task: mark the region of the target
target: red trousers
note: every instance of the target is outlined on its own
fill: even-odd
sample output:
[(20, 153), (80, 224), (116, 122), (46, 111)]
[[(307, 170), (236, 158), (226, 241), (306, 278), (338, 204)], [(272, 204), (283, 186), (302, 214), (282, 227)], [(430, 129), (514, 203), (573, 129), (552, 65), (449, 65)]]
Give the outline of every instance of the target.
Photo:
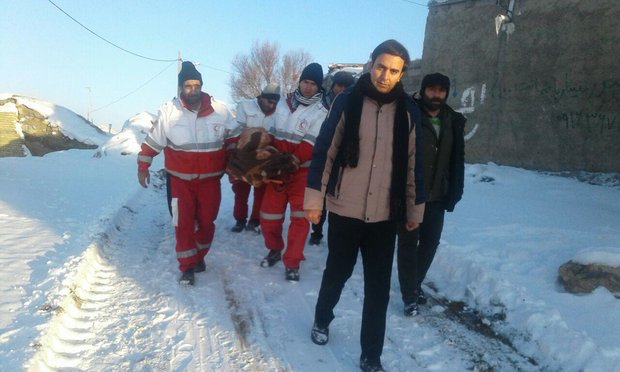
[(271, 183), (267, 184), (260, 215), (260, 223), (266, 247), (272, 250), (283, 250), (285, 246), (282, 235), (284, 219), (287, 204), (290, 204), (290, 224), (288, 230), (286, 250), (283, 256), (284, 266), (288, 268), (299, 268), (301, 261), (305, 259), (303, 254), (305, 243), (309, 230), (309, 222), (304, 218), (303, 203), (308, 168), (302, 168), (293, 174), (290, 180), (284, 186)]
[(221, 197), (220, 178), (216, 177), (186, 181), (171, 175), (172, 217), (176, 235), (176, 252), (180, 270), (185, 271), (194, 266), (203, 259), (209, 250), (214, 236), (215, 226), (214, 222), (217, 217), (220, 205)]
[[(234, 202), (233, 217), (237, 220), (246, 219), (248, 216), (248, 203), (251, 185), (245, 182), (238, 180), (231, 180), (232, 185), (232, 189), (234, 193)], [(261, 205), (266, 187), (263, 185), (258, 188), (254, 187), (254, 197), (251, 215), (250, 216), (250, 220), (259, 220)]]

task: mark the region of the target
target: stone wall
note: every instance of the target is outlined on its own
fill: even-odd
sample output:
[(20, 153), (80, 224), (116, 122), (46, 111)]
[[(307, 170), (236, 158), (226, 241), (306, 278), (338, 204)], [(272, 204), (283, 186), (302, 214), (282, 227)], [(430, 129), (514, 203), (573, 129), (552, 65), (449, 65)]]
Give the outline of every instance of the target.
[[(425, 36), (421, 75), (438, 71), (450, 76), (452, 87), (448, 103), (468, 116), (466, 154), (468, 162), (493, 162), (532, 169), (559, 171), (582, 170), (600, 172), (620, 172), (620, 63), (618, 59), (620, 55), (620, 0), (513, 0), (512, 18), (507, 17), (500, 23), (498, 16), (506, 16), (510, 0), (446, 0), (430, 2)], [(418, 90), (419, 79), (416, 75), (408, 90)]]

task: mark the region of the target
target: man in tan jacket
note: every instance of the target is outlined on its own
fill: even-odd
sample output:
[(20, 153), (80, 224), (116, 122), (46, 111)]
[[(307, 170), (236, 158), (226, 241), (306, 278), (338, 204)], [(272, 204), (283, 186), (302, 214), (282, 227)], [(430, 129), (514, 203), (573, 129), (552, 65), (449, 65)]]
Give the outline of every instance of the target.
[(387, 40), (376, 47), (371, 56), (372, 65), (369, 73), (362, 75), (354, 87), (337, 96), (316, 140), (308, 175), (304, 204), (305, 216), (313, 224), (320, 220), (325, 194), (329, 211), (328, 244), (328, 256), (315, 311), (315, 318), (310, 337), (314, 343), (322, 345), (328, 342), (328, 326), (334, 318), (333, 310), (339, 300), (343, 287), (351, 275), (360, 251), (364, 268), (364, 303), (362, 312), (360, 368), (365, 371), (383, 371), (380, 359), (384, 342), (386, 309), (388, 305), (394, 246), (398, 223), (405, 223), (408, 230), (414, 230), (422, 220), (424, 210), (422, 168), (422, 161), (416, 154), (421, 113), (410, 97), (404, 91), (400, 80), (410, 61), (407, 49), (395, 40)]

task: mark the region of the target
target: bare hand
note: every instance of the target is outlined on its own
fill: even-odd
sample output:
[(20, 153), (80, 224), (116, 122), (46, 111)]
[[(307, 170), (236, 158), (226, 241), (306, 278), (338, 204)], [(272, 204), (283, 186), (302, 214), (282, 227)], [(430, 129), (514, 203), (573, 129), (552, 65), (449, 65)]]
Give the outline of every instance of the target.
[(320, 221), (322, 213), (322, 210), (318, 209), (308, 209), (304, 210), (304, 215), (307, 220), (313, 224), (318, 224)]
[(147, 170), (147, 172), (138, 172), (138, 180), (141, 186), (145, 188), (147, 188), (147, 186), (150, 182), (150, 174)]
[(406, 226), (407, 231), (412, 231), (418, 228), (419, 227), (419, 223), (417, 222), (407, 222), (405, 228)]

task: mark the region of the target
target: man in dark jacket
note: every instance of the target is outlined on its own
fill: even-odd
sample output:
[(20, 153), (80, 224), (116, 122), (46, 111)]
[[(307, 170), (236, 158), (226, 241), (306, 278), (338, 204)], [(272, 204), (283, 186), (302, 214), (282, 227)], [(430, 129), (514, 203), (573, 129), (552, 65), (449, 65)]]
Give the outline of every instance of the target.
[(399, 228), (397, 259), (398, 273), (405, 315), (414, 317), (418, 312), (418, 305), (425, 304), (427, 300), (421, 285), (431, 264), (439, 244), (444, 222), (444, 211), (452, 212), (463, 194), (464, 176), (464, 127), (466, 120), (462, 114), (456, 112), (446, 103), (451, 82), (448, 77), (439, 73), (434, 73), (425, 76), (422, 81), (420, 93), (422, 97), (413, 97), (423, 113), (422, 128), (423, 136), (424, 186), (426, 194), (426, 204), (423, 221), (417, 230), (409, 231), (403, 227)]
[(387, 40), (376, 47), (371, 56), (372, 66), (369, 73), (362, 75), (356, 84), (338, 95), (333, 103), (316, 141), (308, 174), (304, 202), (305, 217), (313, 223), (320, 221), (326, 194), (328, 214), (328, 255), (315, 310), (315, 318), (310, 337), (314, 343), (321, 345), (328, 343), (329, 326), (334, 318), (334, 310), (346, 282), (350, 278), (360, 252), (364, 273), (364, 296), (360, 337), (361, 349), (360, 366), (363, 371), (383, 371), (380, 359), (383, 347), (394, 249), (398, 224), (402, 222), (409, 231), (415, 229), (422, 220), (424, 211), (421, 161), (417, 155), (421, 114), (414, 102), (404, 91), (400, 80), (410, 61), (407, 50), (397, 40)]

